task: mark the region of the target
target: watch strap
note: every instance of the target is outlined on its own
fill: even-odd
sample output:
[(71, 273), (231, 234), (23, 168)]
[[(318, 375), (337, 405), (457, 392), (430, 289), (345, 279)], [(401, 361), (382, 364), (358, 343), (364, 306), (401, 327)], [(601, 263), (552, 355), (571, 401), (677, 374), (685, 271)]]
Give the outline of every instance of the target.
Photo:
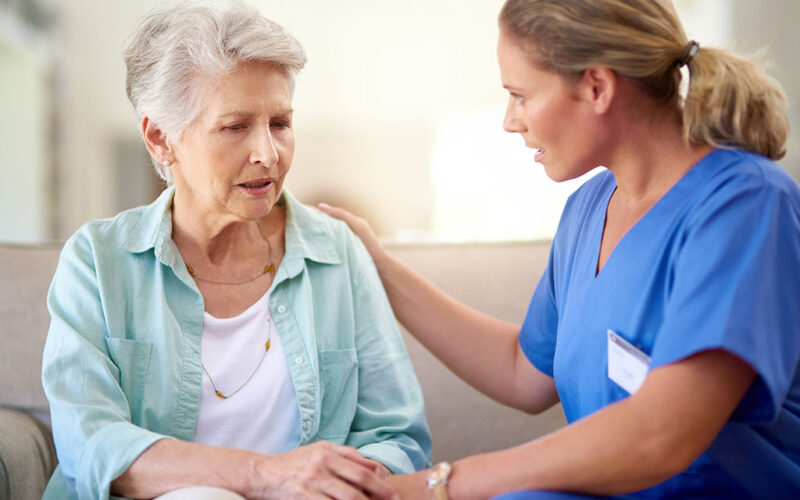
[(446, 488), (452, 469), (451, 463), (444, 461), (437, 464), (429, 471), (426, 479), (428, 484), (428, 489), (432, 491), (435, 500), (449, 500), (449, 496)]

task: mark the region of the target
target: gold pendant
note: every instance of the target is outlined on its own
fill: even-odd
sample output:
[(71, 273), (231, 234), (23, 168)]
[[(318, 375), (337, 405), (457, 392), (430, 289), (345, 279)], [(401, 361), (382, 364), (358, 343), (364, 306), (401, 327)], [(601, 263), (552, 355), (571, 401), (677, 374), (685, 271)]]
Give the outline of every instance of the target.
[(271, 345), (271, 343), (269, 339), (266, 342), (265, 347), (265, 351), (268, 351)]
[(265, 268), (264, 270), (264, 274), (269, 273), (273, 275), (275, 274), (275, 269), (274, 265), (270, 262)]
[(216, 395), (221, 399), (225, 399), (228, 398), (219, 391), (219, 390), (215, 390)]

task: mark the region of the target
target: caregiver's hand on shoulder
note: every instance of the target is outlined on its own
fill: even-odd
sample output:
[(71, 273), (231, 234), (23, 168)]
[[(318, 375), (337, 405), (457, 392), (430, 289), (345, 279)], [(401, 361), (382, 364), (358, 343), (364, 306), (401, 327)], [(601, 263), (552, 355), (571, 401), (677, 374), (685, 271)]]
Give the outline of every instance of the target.
[(326, 442), (318, 442), (278, 455), (271, 455), (256, 466), (256, 474), (265, 484), (254, 485), (253, 492), (248, 498), (270, 499), (274, 498), (287, 499), (317, 499), (400, 500), (395, 491), (378, 475), (375, 462), (362, 456), (355, 449)]
[(345, 222), (350, 228), (361, 240), (376, 263), (384, 251), (377, 237), (365, 219), (357, 216), (342, 208), (334, 207), (321, 202), (318, 206), (320, 210), (335, 218), (339, 219)]

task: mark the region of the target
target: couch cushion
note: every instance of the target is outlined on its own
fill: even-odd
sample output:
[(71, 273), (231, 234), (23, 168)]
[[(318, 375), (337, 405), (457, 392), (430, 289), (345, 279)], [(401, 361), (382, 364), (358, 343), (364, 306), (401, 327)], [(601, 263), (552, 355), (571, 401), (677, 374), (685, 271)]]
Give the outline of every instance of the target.
[[(550, 242), (505, 242), (500, 243), (450, 244), (388, 244), (388, 250), (453, 297), (482, 312), (504, 320), (521, 324), (534, 289), (547, 264)], [(459, 379), (412, 337), (404, 332), (409, 352), (425, 398), (426, 412), (433, 439), (433, 461), (458, 459), (469, 455), (511, 447), (551, 432), (566, 423), (560, 404), (540, 415), (534, 416), (503, 406), (480, 393)]]
[(0, 245), (0, 352), (0, 380), (4, 381), (0, 395), (0, 406), (19, 408), (40, 417), (46, 417), (49, 411), (41, 384), (41, 363), (43, 348), (49, 324), (49, 316), (46, 306), (46, 294), (58, 260), (61, 244), (30, 246)]
[(40, 499), (48, 480), (56, 465), (55, 451), (50, 433), (42, 424), (27, 415), (10, 410), (0, 409), (0, 500), (36, 500)]
[(426, 415), (433, 439), (433, 462), (459, 459), (468, 456), (513, 447), (551, 432), (567, 424), (560, 404), (539, 415), (530, 415), (500, 404), (477, 391), (459, 379), (425, 349), (421, 344), (404, 332), (410, 356), (424, 395)]

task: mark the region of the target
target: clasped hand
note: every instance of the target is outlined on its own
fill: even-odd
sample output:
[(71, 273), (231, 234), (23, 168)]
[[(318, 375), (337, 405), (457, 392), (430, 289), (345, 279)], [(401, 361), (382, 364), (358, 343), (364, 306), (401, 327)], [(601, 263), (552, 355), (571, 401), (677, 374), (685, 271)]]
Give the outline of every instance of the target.
[(252, 498), (265, 499), (269, 498), (292, 499), (328, 499), (332, 498), (342, 500), (400, 500), (398, 495), (383, 479), (390, 474), (383, 465), (360, 455), (355, 449), (326, 442), (318, 442), (278, 455), (271, 455), (261, 471), (256, 471), (258, 477), (271, 479), (268, 484), (256, 485)]

